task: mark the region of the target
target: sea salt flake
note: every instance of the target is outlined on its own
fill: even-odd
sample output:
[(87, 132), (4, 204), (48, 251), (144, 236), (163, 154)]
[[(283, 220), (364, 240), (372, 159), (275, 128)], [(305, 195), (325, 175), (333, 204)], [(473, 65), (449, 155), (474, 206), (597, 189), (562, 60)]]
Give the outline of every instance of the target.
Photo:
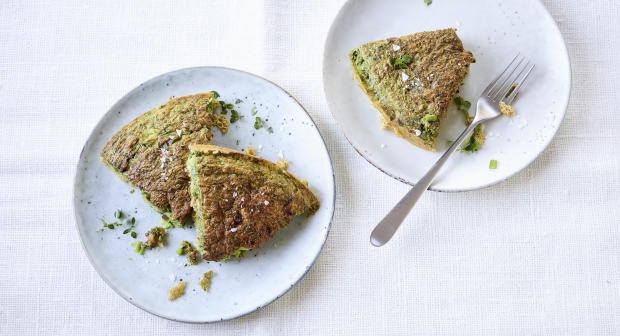
[(403, 81), (407, 81), (410, 78), (409, 75), (408, 75), (404, 72), (402, 72), (401, 75), (401, 77)]
[(398, 45), (394, 44), (392, 46), (393, 51), (397, 51), (401, 49), (402, 48)]
[(231, 228), (229, 231), (233, 233), (237, 231), (239, 229), (235, 227), (236, 228)]
[(416, 136), (420, 136), (421, 135), (421, 131), (417, 129), (415, 131)]

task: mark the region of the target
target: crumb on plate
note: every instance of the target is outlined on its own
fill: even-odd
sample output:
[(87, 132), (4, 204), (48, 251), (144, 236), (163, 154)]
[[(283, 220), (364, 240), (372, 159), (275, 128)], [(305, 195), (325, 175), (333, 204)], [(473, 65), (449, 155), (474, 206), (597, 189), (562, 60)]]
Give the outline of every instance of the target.
[(181, 280), (178, 284), (169, 289), (168, 296), (169, 301), (173, 301), (184, 295), (186, 287), (186, 282), (185, 282)]

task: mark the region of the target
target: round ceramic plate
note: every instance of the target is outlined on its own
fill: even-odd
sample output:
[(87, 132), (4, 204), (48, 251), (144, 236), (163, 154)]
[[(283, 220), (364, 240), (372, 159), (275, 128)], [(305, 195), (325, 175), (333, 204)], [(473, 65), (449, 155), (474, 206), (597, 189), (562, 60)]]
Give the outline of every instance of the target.
[[(180, 70), (161, 75), (142, 84), (120, 99), (103, 117), (92, 132), (81, 153), (75, 179), (74, 201), (77, 226), (85, 249), (93, 265), (103, 279), (122, 297), (144, 310), (169, 319), (188, 322), (211, 322), (235, 318), (261, 308), (282, 295), (302, 278), (316, 259), (327, 237), (334, 208), (335, 192), (333, 172), (330, 158), (321, 136), (311, 118), (297, 101), (275, 84), (249, 73), (231, 69), (215, 67), (200, 67)], [(134, 191), (110, 170), (99, 163), (99, 154), (105, 142), (124, 125), (142, 113), (165, 102), (171, 97), (216, 90), (225, 101), (234, 103), (242, 118), (231, 126), (227, 135), (216, 133), (212, 143), (240, 150), (252, 146), (258, 149), (258, 155), (272, 161), (284, 158), (290, 162), (290, 171), (301, 178), (307, 179), (312, 189), (321, 201), (321, 208), (310, 218), (298, 218), (260, 249), (252, 251), (244, 258), (221, 263), (204, 261), (195, 266), (186, 266), (185, 256), (177, 256), (176, 250), (182, 240), (195, 241), (195, 229), (170, 229), (167, 247), (146, 251), (145, 255), (138, 255), (130, 245), (135, 240), (121, 229), (97, 231), (102, 226), (101, 219), (112, 222), (115, 210), (120, 209), (130, 216), (135, 216), (138, 239), (144, 240), (144, 232), (160, 223), (161, 216), (144, 202), (138, 190)], [(168, 289), (181, 279), (187, 282), (186, 294), (174, 302), (168, 300)], [(202, 274), (209, 270), (215, 271), (210, 292), (204, 292), (198, 284)], [(267, 124), (260, 130), (254, 129), (253, 109)], [(266, 131), (268, 126), (272, 127), (273, 133)]]
[[(442, 127), (437, 153), (424, 151), (380, 127), (379, 114), (354, 80), (347, 54), (354, 47), (375, 40), (450, 27), (455, 27), (466, 49), (472, 51), (478, 61), (472, 67), (459, 95), (475, 104), (476, 99), (489, 82), (502, 71), (518, 52), (535, 62), (536, 67), (515, 105), (516, 116), (499, 118), (486, 124), (487, 141), (479, 152), (472, 154), (458, 153), (450, 159), (430, 188), (437, 191), (465, 191), (486, 187), (510, 177), (530, 164), (549, 144), (563, 119), (569, 99), (571, 74), (568, 54), (562, 37), (553, 19), (538, 0), (507, 1), (491, 0), (436, 0), (428, 7), (423, 0), (349, 0), (341, 9), (330, 29), (324, 51), (323, 78), (326, 97), (332, 113), (349, 141), (362, 156), (382, 171), (406, 183), (415, 184), (447, 148), (449, 141), (455, 139), (465, 127), (463, 116), (452, 106)], [(489, 170), (489, 162), (493, 159), (498, 161), (497, 169)]]

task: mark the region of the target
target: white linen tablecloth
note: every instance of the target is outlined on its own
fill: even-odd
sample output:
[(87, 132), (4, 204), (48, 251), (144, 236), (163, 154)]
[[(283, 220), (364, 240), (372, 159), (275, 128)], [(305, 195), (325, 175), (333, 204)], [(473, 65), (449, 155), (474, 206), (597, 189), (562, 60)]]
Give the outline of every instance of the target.
[[(0, 335), (123, 335), (290, 335), (414, 334), (563, 335), (620, 335), (620, 6), (617, 0), (544, 0), (565, 37), (573, 65), (573, 88), (569, 111), (555, 139), (535, 163), (511, 180), (484, 190), (458, 194), (428, 193), (391, 243), (380, 249), (370, 247), (368, 236), (372, 227), (409, 188), (370, 166), (349, 146), (328, 111), (322, 89), (321, 69), (323, 44), (329, 25), (344, 1), (302, 0), (103, 1), (1, 0), (0, 5), (0, 212), (2, 216), (0, 252)], [(300, 100), (318, 124), (333, 158), (337, 180), (337, 207), (331, 233), (315, 266), (299, 284), (272, 305), (238, 320), (208, 325), (182, 324), (155, 317), (122, 300), (99, 278), (82, 250), (74, 223), (71, 197), (74, 168), (83, 142), (102, 114), (122, 95), (144, 80), (171, 70), (198, 65), (222, 65), (254, 72), (278, 83)]]

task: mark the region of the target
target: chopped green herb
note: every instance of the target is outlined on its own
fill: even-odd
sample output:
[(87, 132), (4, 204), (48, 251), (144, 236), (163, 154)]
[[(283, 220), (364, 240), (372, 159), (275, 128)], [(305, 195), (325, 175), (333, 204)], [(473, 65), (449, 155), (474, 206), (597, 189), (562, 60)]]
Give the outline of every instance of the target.
[(212, 91), (212, 92), (215, 97), (215, 98), (219, 98), (220, 96), (218, 92), (216, 91)]
[(254, 116), (256, 115), (258, 111), (257, 110), (256, 106), (253, 106), (251, 110), (251, 115)]
[(424, 3), (428, 6), (430, 6), (431, 5), (433, 0), (424, 0)]
[(133, 194), (135, 191), (135, 189), (131, 189), (130, 192), (130, 194)]
[(131, 230), (131, 228), (129, 228), (125, 229), (122, 233), (122, 234), (126, 234), (130, 232)]
[(123, 214), (122, 210), (119, 209), (115, 211), (114, 216), (117, 219), (122, 219), (124, 216), (124, 212)]
[(239, 113), (235, 110), (233, 110), (231, 111), (230, 122), (231, 124), (234, 123), (240, 119)]
[(219, 113), (223, 114), (227, 114), (228, 110), (227, 112), (226, 104), (225, 102), (220, 100), (219, 102), (221, 107), (221, 112)]
[(483, 125), (479, 125), (475, 127), (472, 135), (470, 137), (464, 144), (461, 148), (461, 151), (466, 152), (471, 152), (469, 153), (477, 152), (481, 147), (485, 140), (484, 130)]
[(426, 121), (431, 122), (439, 120), (437, 119), (439, 118), (435, 115), (429, 114), (427, 114), (422, 118)]
[(255, 117), (254, 127), (255, 129), (259, 129), (263, 127), (263, 120), (259, 117), (257, 117), (259, 116)]
[(405, 54), (396, 59), (395, 58), (392, 62), (392, 66), (396, 69), (404, 69), (408, 67), (413, 61), (413, 57), (409, 55)]
[(130, 235), (131, 235), (132, 238), (136, 239), (137, 237), (137, 233), (135, 231), (131, 231)]
[(496, 160), (490, 160), (489, 165), (489, 169), (497, 169), (497, 167), (498, 161)]
[(100, 220), (102, 223), (102, 227), (96, 231), (104, 231), (102, 230), (106, 228), (111, 229), (115, 229), (115, 225), (116, 226), (119, 224), (116, 222), (107, 223), (102, 217)]
[(471, 103), (468, 101), (459, 96), (458, 96), (454, 98), (454, 102), (456, 105), (458, 110), (464, 113), (468, 114), (469, 110), (471, 106)]
[(243, 100), (242, 100), (238, 98), (235, 100), (235, 104), (238, 104), (243, 103)]
[(267, 130), (269, 133), (273, 133), (274, 132), (272, 127), (270, 125), (267, 129)]
[(134, 247), (134, 251), (139, 254), (142, 255), (143, 255), (146, 249), (146, 247), (141, 241), (137, 241), (130, 244)]

